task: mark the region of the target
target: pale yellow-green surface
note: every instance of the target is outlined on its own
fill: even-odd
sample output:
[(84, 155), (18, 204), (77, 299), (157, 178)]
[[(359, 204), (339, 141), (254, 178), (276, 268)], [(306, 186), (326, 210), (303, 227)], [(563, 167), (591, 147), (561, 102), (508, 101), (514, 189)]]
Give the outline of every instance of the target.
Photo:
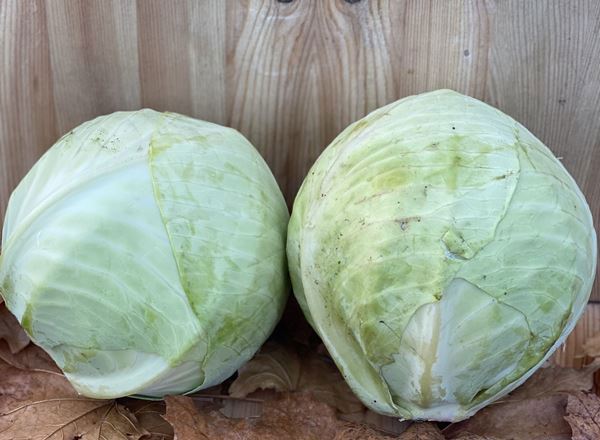
[(256, 352), (279, 320), (287, 295), (285, 241), (288, 213), (281, 192), (262, 158), (243, 136), (231, 129), (179, 115), (145, 110), (117, 113), (90, 121), (64, 136), (31, 170), (12, 195), (5, 220), (0, 268), (0, 294), (36, 344), (47, 350), (80, 393), (106, 399), (131, 394), (160, 396), (213, 386), (229, 376)]
[(376, 111), (346, 129), (319, 158), (306, 179), (295, 203), (289, 230), (288, 253), (294, 289), (304, 309), (357, 394), (372, 408), (405, 417), (454, 420), (466, 417), (482, 405), (518, 384), (542, 359), (550, 355), (550, 348), (572, 328), (587, 302), (595, 272), (596, 240), (589, 208), (575, 182), (551, 152), (516, 121), (481, 102), (447, 89), (403, 99)]

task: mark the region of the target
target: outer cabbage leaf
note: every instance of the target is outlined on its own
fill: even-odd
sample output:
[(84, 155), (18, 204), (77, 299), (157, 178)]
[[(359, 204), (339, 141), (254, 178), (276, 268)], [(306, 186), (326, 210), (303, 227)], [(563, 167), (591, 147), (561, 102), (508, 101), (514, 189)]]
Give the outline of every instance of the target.
[(288, 257), (294, 291), (304, 311), (351, 386), (366, 405), (379, 412), (413, 419), (462, 420), (519, 385), (551, 354), (573, 328), (589, 297), (596, 266), (596, 238), (589, 207), (572, 177), (544, 145), (512, 118), (481, 102), (447, 89), (406, 98), (377, 110), (344, 130), (317, 160), (303, 184), (295, 202), (288, 230)]
[(59, 140), (30, 171), (11, 196), (4, 225), (0, 283), (1, 292), (7, 304), (34, 341), (48, 351), (79, 392), (91, 397), (108, 398), (132, 394), (156, 397), (208, 387), (225, 379), (254, 354), (278, 321), (286, 298), (285, 231), (288, 217), (286, 205), (272, 174), (256, 150), (237, 131), (183, 116), (146, 110), (116, 113), (87, 122)]

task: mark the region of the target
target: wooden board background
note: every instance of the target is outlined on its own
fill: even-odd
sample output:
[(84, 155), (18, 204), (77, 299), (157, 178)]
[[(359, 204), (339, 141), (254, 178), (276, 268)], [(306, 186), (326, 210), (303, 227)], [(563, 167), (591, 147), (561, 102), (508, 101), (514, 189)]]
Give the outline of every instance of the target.
[[(59, 136), (85, 120), (114, 111), (144, 107), (173, 111), (232, 126), (247, 136), (265, 157), (290, 203), (310, 165), (339, 131), (371, 110), (404, 96), (443, 87), (454, 89), (491, 103), (523, 123), (559, 156), (585, 192), (597, 222), (600, 216), (600, 1), (595, 0), (510, 1), (342, 0), (187, 0), (169, 1), (155, 0), (49, 1), (0, 0), (0, 220), (4, 213), (10, 192), (34, 162)], [(564, 364), (579, 363), (581, 342), (600, 329), (600, 304), (589, 306), (588, 313), (557, 357)], [(591, 298), (600, 301), (598, 282)]]

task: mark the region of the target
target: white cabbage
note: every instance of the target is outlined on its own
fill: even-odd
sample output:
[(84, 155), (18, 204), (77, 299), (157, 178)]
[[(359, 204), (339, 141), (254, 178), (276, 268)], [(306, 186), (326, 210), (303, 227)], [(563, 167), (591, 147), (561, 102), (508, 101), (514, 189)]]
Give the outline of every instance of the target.
[(121, 112), (88, 121), (60, 139), (35, 165), (11, 196), (3, 228), (0, 288), (7, 305), (35, 342), (48, 352), (81, 394), (102, 399), (134, 394), (155, 397), (205, 388), (223, 381), (255, 353), (273, 329), (282, 311), (286, 297), (285, 239), (288, 211), (281, 193), (267, 165), (248, 141), (234, 130), (175, 114), (143, 110), (135, 112)]
[(309, 321), (319, 334), (349, 384), (367, 406), (381, 413), (405, 418), (456, 421), (464, 418), (518, 386), (547, 359), (573, 328), (588, 299), (595, 273), (597, 248), (590, 209), (576, 183), (548, 148), (512, 118), (481, 102), (447, 89), (406, 98), (377, 110), (344, 130), (315, 162), (296, 199), (288, 231), (288, 257), (294, 291)]

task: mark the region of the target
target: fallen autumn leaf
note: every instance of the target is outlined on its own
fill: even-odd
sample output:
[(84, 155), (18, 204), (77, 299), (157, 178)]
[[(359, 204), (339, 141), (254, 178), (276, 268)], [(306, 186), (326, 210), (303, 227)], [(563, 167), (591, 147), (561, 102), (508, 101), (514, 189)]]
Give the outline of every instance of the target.
[(571, 427), (573, 433), (572, 440), (596, 440), (600, 439), (600, 398), (594, 394), (583, 392), (578, 392), (569, 395), (567, 405), (565, 419)]

